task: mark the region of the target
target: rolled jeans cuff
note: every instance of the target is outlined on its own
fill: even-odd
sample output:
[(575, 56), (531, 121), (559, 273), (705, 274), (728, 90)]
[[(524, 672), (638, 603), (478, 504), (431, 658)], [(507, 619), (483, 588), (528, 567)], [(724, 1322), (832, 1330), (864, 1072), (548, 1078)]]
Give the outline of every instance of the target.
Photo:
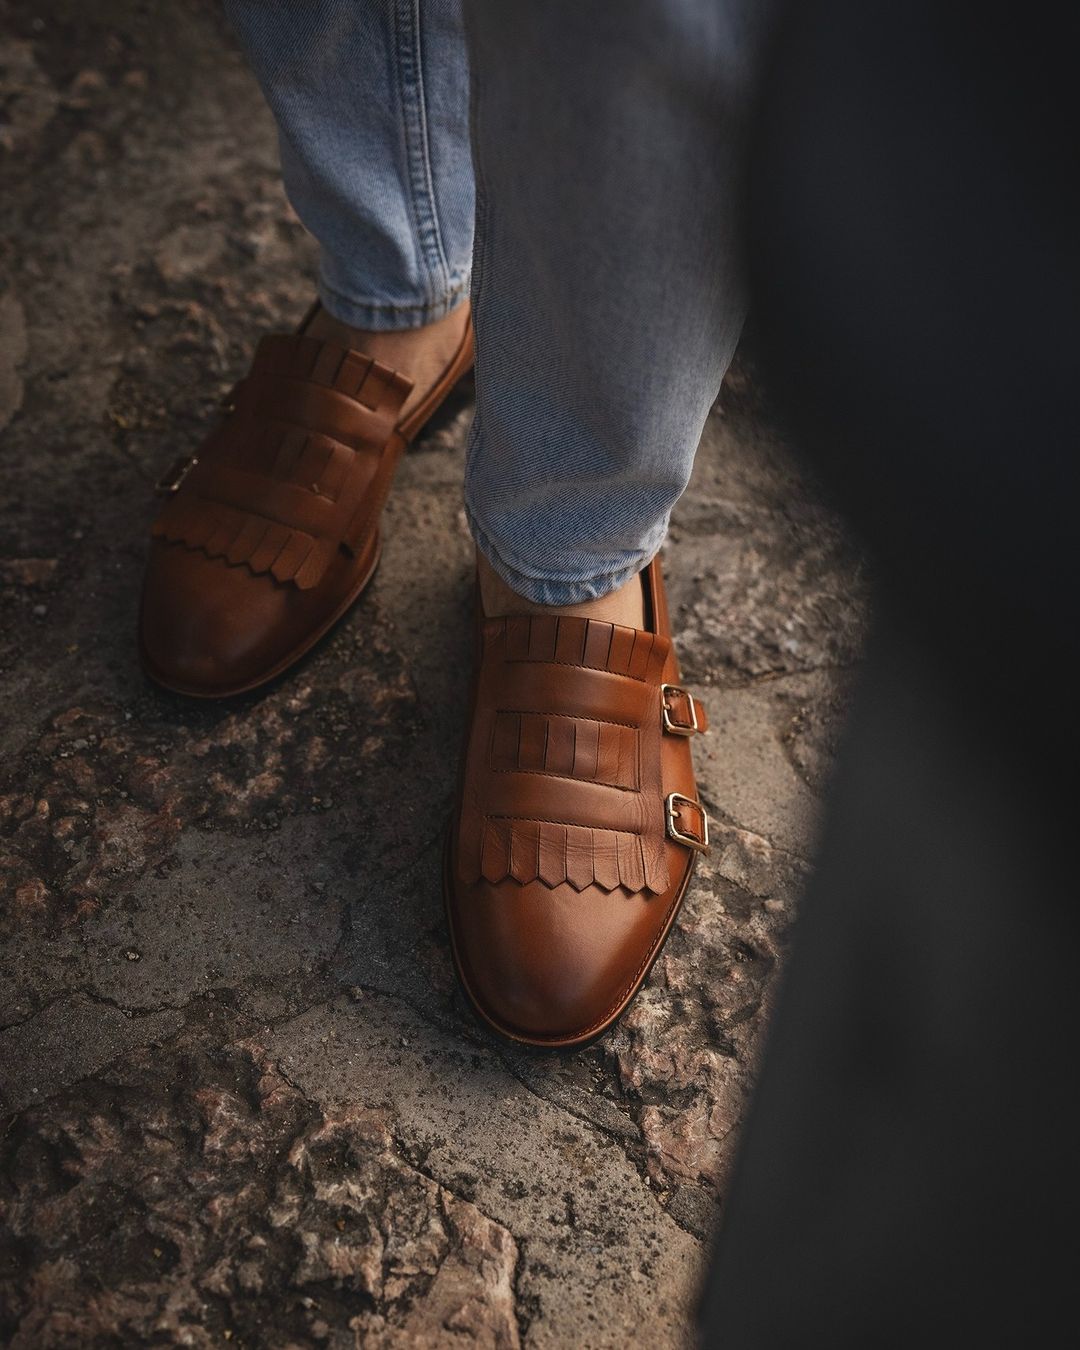
[(470, 530), (478, 548), (495, 572), (515, 594), (532, 603), (553, 606), (573, 605), (600, 598), (618, 589), (647, 567), (659, 550), (667, 533), (668, 517), (659, 522), (640, 549), (625, 552), (616, 568), (598, 573), (590, 569), (589, 555), (581, 555), (575, 562), (564, 549), (559, 550), (558, 564), (540, 570), (508, 556), (507, 550), (482, 527), (467, 501), (465, 511)]
[(445, 317), (459, 307), (469, 297), (470, 275), (452, 276), (447, 290), (437, 298), (393, 300), (361, 296), (348, 287), (344, 287), (336, 269), (332, 269), (324, 258), (318, 277), (318, 295), (323, 306), (333, 317), (350, 326), (368, 331), (396, 331), (420, 328)]

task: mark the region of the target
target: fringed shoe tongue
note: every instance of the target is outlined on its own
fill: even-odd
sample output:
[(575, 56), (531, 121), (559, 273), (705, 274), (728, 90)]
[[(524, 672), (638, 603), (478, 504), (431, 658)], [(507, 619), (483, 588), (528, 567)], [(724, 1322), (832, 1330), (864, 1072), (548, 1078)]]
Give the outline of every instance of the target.
[(484, 880), (493, 885), (510, 879), (522, 885), (538, 881), (551, 888), (566, 883), (580, 892), (595, 885), (609, 892), (621, 886), (631, 893), (646, 891), (659, 894), (666, 888), (668, 877), (662, 851), (647, 850), (641, 835), (586, 826), (562, 824), (544, 821), (488, 819), (484, 826), (478, 876), (462, 880)]
[(672, 655), (669, 637), (593, 619), (545, 614), (482, 620), (483, 654), (475, 729), (466, 774), (475, 791), (466, 794), (459, 829), (458, 868), (462, 882), (567, 884), (580, 892), (595, 886), (607, 892), (621, 888), (631, 893), (662, 894), (670, 885), (657, 729), (663, 717), (663, 672)]
[(400, 447), (394, 429), (400, 409), (412, 387), (411, 381), (368, 357), (310, 337), (274, 335), (261, 340), (250, 374), (235, 387), (228, 420), (210, 437), (153, 526), (154, 536), (204, 553), (307, 591), (319, 585), (339, 548), (354, 549), (358, 517), (366, 518), (365, 502), (380, 497)]

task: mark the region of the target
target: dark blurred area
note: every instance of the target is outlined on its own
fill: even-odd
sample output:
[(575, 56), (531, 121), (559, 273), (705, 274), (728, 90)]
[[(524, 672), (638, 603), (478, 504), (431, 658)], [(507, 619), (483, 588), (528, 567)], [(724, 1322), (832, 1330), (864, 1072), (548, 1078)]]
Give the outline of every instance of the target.
[(878, 631), (837, 774), (819, 865), (805, 902), (702, 1313), (706, 1344), (739, 1347), (1053, 1344), (1072, 1307), (1072, 1263), (1067, 1234), (1075, 1203), (1073, 1152), (1079, 1126), (1071, 1077), (1076, 988), (1070, 867), (1073, 834), (1077, 641), (1073, 547), (1077, 468), (1073, 420), (1080, 366), (1080, 195), (1075, 164), (1077, 7), (816, 2), (788, 5), (778, 24), (754, 137), (748, 230), (759, 360), (797, 444), (829, 486), (878, 565)]

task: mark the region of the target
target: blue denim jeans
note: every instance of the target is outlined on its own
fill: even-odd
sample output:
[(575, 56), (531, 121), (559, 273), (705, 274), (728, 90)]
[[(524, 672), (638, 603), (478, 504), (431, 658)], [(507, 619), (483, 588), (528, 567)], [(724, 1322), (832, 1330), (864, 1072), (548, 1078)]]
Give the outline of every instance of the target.
[(756, 0), (226, 0), (226, 7), (278, 122), (285, 187), (296, 211), (321, 245), (320, 295), (330, 313), (369, 330), (416, 327), (448, 313), (471, 291), (477, 340), (477, 406), (464, 469), (466, 511), (479, 548), (512, 589), (536, 603), (568, 604), (603, 595), (641, 571), (661, 545), (672, 507), (687, 483), (701, 431), (737, 342), (744, 314), (736, 241), (741, 138), (764, 6)]

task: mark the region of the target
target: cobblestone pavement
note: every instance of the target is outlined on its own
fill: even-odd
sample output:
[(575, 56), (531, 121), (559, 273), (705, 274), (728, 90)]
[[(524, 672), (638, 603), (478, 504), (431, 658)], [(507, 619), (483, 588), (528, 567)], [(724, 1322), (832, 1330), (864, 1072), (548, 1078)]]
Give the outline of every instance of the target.
[(438, 893), (440, 841), (452, 794), (467, 666), (470, 547), (457, 494), (469, 407), (463, 402), (407, 456), (388, 513), (384, 562), (369, 595), (302, 667), (262, 696), (203, 707), (155, 691), (136, 669), (132, 634), (155, 475), (200, 437), (260, 331), (294, 323), (310, 297), (313, 249), (282, 199), (271, 123), (210, 2), (0, 0), (0, 430), (0, 664), (3, 704), (0, 725), (0, 1341), (17, 1349), (116, 1346), (683, 1346), (799, 887), (861, 629), (864, 586), (856, 559), (761, 417), (746, 374), (732, 378), (705, 434), (693, 485), (677, 512), (666, 563), (688, 680), (705, 692), (715, 730), (695, 748), (716, 839), (664, 954), (623, 1024), (590, 1050), (565, 1056), (521, 1055), (491, 1041), (471, 1018), (452, 979)]

